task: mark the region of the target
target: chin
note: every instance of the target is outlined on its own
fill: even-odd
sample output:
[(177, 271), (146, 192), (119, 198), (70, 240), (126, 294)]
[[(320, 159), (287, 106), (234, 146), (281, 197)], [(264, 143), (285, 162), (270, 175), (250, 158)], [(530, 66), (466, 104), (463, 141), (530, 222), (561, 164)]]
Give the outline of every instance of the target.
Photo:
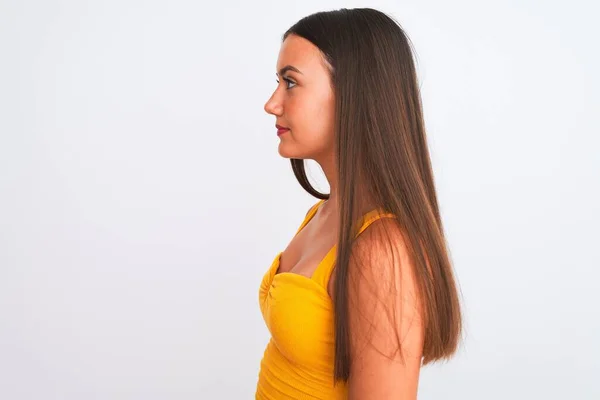
[(303, 158), (299, 156), (298, 152), (294, 151), (287, 146), (282, 143), (280, 143), (278, 148), (278, 152), (281, 157), (289, 159), (294, 158)]
[(312, 149), (308, 149), (305, 147), (299, 147), (296, 143), (283, 140), (279, 143), (278, 152), (281, 157), (289, 159), (314, 159), (314, 154), (318, 154), (319, 152)]

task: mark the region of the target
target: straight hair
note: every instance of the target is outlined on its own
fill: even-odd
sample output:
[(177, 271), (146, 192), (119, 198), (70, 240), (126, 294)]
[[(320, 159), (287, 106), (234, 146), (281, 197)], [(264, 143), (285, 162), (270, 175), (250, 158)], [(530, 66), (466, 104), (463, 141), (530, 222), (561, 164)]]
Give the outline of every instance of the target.
[[(450, 358), (457, 350), (462, 328), (460, 303), (439, 209), (423, 118), (422, 105), (411, 42), (397, 21), (383, 12), (371, 8), (343, 9), (319, 12), (301, 19), (284, 33), (283, 41), (290, 35), (296, 35), (313, 43), (320, 51), (325, 65), (330, 71), (331, 85), (335, 95), (335, 153), (339, 179), (340, 232), (335, 265), (337, 277), (334, 288), (335, 321), (335, 352), (334, 381), (349, 381), (351, 361), (350, 349), (348, 272), (357, 220), (361, 217), (358, 205), (365, 197), (375, 207), (395, 215), (393, 220), (402, 229), (414, 270), (413, 274), (420, 301), (424, 332), (422, 364)], [(303, 159), (291, 159), (292, 169), (301, 186), (317, 199), (328, 199), (330, 195), (318, 192), (308, 180)], [(398, 334), (398, 350), (401, 346)]]

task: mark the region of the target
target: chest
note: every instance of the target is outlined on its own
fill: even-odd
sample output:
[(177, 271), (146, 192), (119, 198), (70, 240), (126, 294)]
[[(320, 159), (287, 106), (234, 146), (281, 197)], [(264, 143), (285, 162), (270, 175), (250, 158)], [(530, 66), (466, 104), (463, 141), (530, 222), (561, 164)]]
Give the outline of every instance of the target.
[(266, 283), (270, 283), (261, 297), (261, 309), (265, 323), (279, 351), (289, 360), (302, 365), (320, 364), (324, 362), (327, 366), (333, 360), (334, 340), (334, 306), (329, 295), (324, 287), (314, 280), (298, 274), (284, 272), (271, 277), (265, 275)]
[[(337, 243), (337, 226), (330, 221), (326, 222), (319, 221), (315, 218), (311, 223), (294, 236), (285, 249), (278, 256), (275, 274), (295, 274), (310, 279), (331, 250)], [(327, 291), (330, 297), (332, 297), (335, 279), (335, 270), (334, 268), (327, 286)]]

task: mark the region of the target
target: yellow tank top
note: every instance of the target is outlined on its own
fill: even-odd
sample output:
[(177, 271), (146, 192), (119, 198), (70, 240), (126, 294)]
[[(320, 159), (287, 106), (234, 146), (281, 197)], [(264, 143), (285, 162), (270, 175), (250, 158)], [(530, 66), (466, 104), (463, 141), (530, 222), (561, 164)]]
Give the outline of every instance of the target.
[[(347, 387), (342, 381), (334, 385), (334, 305), (327, 291), (328, 282), (334, 267), (337, 246), (333, 246), (319, 264), (311, 277), (289, 272), (277, 272), (282, 251), (278, 253), (262, 280), (259, 292), (260, 309), (271, 336), (265, 350), (260, 366), (255, 398), (259, 400), (290, 399), (347, 399)], [(357, 235), (363, 232), (372, 222), (382, 217), (394, 217), (394, 215), (373, 210), (364, 215)], [(324, 200), (320, 200), (312, 207), (296, 233), (296, 235), (306, 226)]]

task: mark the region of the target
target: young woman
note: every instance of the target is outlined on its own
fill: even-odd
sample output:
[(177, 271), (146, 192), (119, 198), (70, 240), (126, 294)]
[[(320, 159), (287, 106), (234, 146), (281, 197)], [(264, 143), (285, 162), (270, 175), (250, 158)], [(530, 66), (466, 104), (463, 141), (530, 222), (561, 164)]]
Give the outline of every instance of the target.
[[(451, 357), (456, 351), (461, 335), (460, 304), (441, 222), (423, 121), (419, 88), (409, 40), (397, 22), (385, 14), (372, 9), (342, 9), (314, 14), (300, 20), (284, 34), (277, 64), (278, 86), (264, 107), (276, 120), (280, 156), (290, 159), (295, 176), (305, 190), (320, 200), (311, 208), (288, 246), (278, 254), (264, 276), (259, 293), (260, 307), (271, 336), (261, 363), (256, 392), (256, 399), (416, 399), (420, 365)], [(330, 194), (321, 194), (310, 185), (304, 167), (304, 159), (313, 159), (322, 167), (330, 186)]]

